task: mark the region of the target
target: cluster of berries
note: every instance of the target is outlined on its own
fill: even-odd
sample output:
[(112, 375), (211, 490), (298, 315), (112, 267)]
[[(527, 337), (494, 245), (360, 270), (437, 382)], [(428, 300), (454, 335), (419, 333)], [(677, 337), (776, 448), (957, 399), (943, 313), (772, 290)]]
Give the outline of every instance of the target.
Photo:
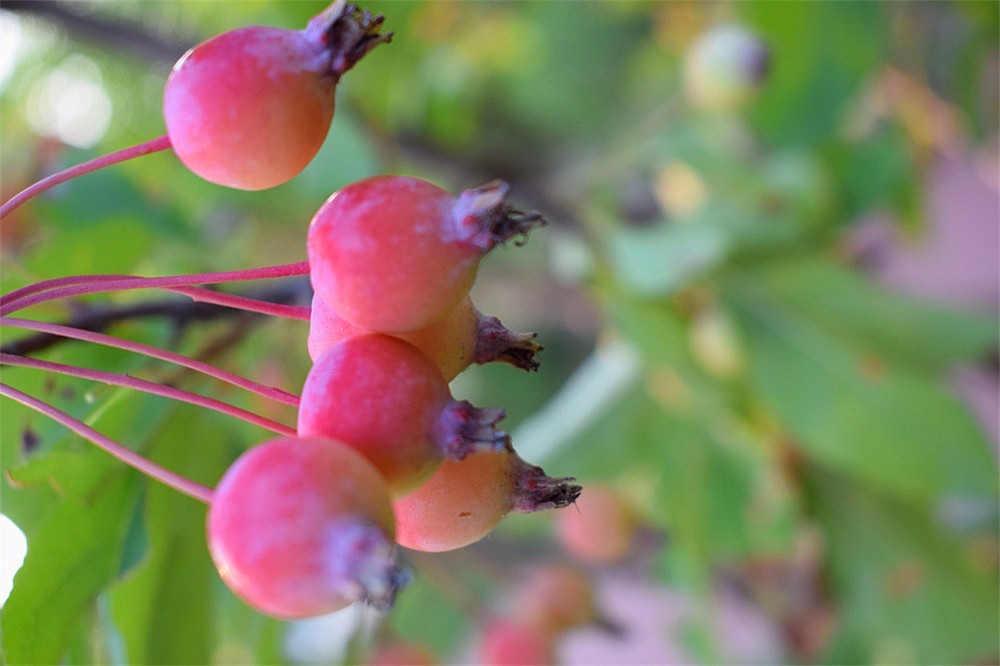
[[(52, 406), (3, 384), (0, 393), (50, 416), (148, 474), (208, 503), (208, 547), (223, 579), (244, 600), (262, 612), (287, 619), (328, 613), (360, 600), (388, 607), (407, 576), (394, 560), (396, 544), (427, 552), (459, 548), (486, 536), (506, 514), (567, 506), (581, 493), (571, 478), (551, 478), (516, 455), (508, 435), (497, 427), (504, 410), (479, 408), (453, 398), (447, 383), (470, 364), (499, 360), (527, 370), (537, 370), (535, 335), (510, 332), (496, 318), (482, 315), (468, 297), (481, 259), (496, 245), (522, 238), (545, 221), (537, 214), (517, 211), (507, 203), (508, 186), (498, 180), (455, 197), (427, 181), (399, 176), (380, 176), (351, 184), (330, 197), (315, 215), (308, 229), (308, 263), (227, 273), (157, 278), (78, 276), (37, 283), (5, 295), (0, 302), (3, 324), (108, 345), (171, 361), (299, 408), (295, 429), (212, 399), (130, 377), (5, 354), (2, 363), (32, 367), (122, 385), (206, 406), (269, 428), (281, 436), (252, 447), (234, 462), (213, 491), (160, 468)], [(95, 168), (168, 147), (195, 173), (214, 183), (249, 190), (273, 187), (297, 175), (319, 150), (333, 118), (333, 91), (341, 75), (374, 47), (392, 36), (378, 34), (382, 19), (339, 0), (298, 31), (253, 26), (223, 33), (191, 49), (175, 66), (164, 91), (165, 137), (47, 178), (3, 205), (0, 217), (48, 187)], [(310, 321), (308, 346), (313, 362), (300, 397), (264, 386), (180, 355), (93, 332), (8, 317), (12, 312), (45, 301), (93, 292), (156, 286), (214, 303)], [(315, 294), (311, 308), (274, 305), (191, 285), (309, 273)]]
[(496, 427), (504, 411), (478, 408), (453, 398), (447, 382), (472, 362), (503, 360), (527, 369), (536, 369), (534, 336), (510, 332), (495, 318), (478, 313), (468, 295), (480, 258), (497, 244), (540, 223), (540, 217), (512, 210), (505, 202), (506, 186), (496, 182), (455, 197), (424, 180), (385, 175), (349, 185), (330, 198), (311, 220), (308, 243), (310, 274), (315, 293), (311, 313), (309, 349), (314, 361), (301, 393), (296, 437), (282, 437), (254, 447), (231, 467), (217, 489), (208, 518), (209, 547), (222, 576), (239, 595), (261, 610), (287, 618), (333, 611), (361, 598), (382, 606), (390, 603), (403, 577), (392, 561), (392, 543), (427, 552), (460, 548), (487, 535), (506, 514), (559, 507), (573, 502), (581, 490), (568, 479), (553, 479), (518, 457), (507, 434)]

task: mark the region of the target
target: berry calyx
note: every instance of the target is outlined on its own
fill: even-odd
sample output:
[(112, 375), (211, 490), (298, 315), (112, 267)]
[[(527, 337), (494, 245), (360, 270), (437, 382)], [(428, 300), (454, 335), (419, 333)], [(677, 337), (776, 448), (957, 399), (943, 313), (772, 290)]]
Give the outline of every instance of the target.
[(484, 253), (513, 238), (520, 237), (516, 244), (523, 244), (529, 232), (537, 226), (546, 224), (544, 219), (538, 212), (524, 212), (513, 209), (506, 201), (510, 188), (508, 184), (500, 180), (494, 180), (480, 187), (463, 191), (459, 196), (454, 210), (459, 222), (461, 238)]
[(494, 361), (500, 361), (527, 371), (538, 371), (539, 363), (534, 355), (544, 348), (534, 341), (538, 334), (532, 333), (518, 333), (506, 328), (496, 316), (486, 316), (477, 311), (476, 322), (475, 350), (472, 361), (477, 364), (483, 364)]
[(308, 248), (311, 280), (315, 293), (344, 319), (366, 330), (398, 334), (432, 326), (460, 303), (474, 282), (481, 258), (497, 245), (545, 223), (539, 214), (516, 211), (505, 202), (508, 187), (498, 181), (455, 197), (430, 182), (403, 176), (380, 176), (353, 183), (331, 196), (314, 216), (309, 227)]
[(334, 114), (334, 91), (339, 78), (366, 53), (392, 36), (377, 34), (383, 19), (338, 0), (301, 31), (262, 26), (249, 26), (220, 34), (192, 48), (175, 65), (164, 90), (164, 117), (170, 142), (179, 159), (194, 173), (214, 183), (245, 190), (261, 190), (281, 184), (298, 174), (315, 156), (326, 137)]
[(240, 597), (259, 611), (282, 618), (306, 617), (331, 612), (363, 599), (383, 608), (390, 605), (406, 577), (392, 559), (394, 526), (388, 488), (376, 469), (354, 450), (335, 441), (318, 438), (279, 437), (251, 448), (231, 465), (216, 488), (207, 517), (208, 548), (223, 580)]
[(396, 498), (411, 491), (427, 479), (445, 457), (460, 459), (476, 451), (505, 449), (510, 446), (508, 434), (495, 426), (505, 413), (499, 409), (480, 409), (453, 399), (443, 375), (434, 362), (408, 342), (388, 335), (370, 334), (344, 340), (331, 347), (317, 359), (305, 382), (300, 400), (297, 432), (302, 436), (321, 436), (334, 438), (356, 449), (371, 461), (385, 478)]
[[(450, 381), (471, 364), (483, 364), (495, 361), (501, 361), (529, 371), (537, 370), (539, 364), (534, 355), (543, 348), (535, 340), (536, 334), (519, 333), (507, 329), (498, 318), (484, 315), (475, 308), (470, 298), (466, 297), (442, 319), (425, 328), (395, 335), (417, 347), (437, 364), (446, 380)], [(310, 356), (314, 361), (329, 347), (345, 339), (370, 332), (343, 319), (315, 295), (312, 301), (309, 332), (307, 344)]]
[(343, 0), (337, 0), (322, 12), (312, 18), (303, 32), (310, 41), (323, 44), (328, 60), (325, 71), (338, 79), (370, 51), (381, 43), (387, 43), (391, 41), (393, 33), (382, 34), (378, 33), (385, 19), (382, 15), (373, 15), (369, 12)]
[(411, 549), (429, 552), (438, 552), (456, 549), (478, 541), (491, 532), (509, 512), (526, 513), (564, 507), (574, 502), (581, 492), (580, 486), (573, 484), (574, 478), (549, 478), (541, 468), (526, 463), (512, 450), (472, 454), (462, 461), (446, 460), (423, 485), (394, 503), (397, 528), (397, 543)]

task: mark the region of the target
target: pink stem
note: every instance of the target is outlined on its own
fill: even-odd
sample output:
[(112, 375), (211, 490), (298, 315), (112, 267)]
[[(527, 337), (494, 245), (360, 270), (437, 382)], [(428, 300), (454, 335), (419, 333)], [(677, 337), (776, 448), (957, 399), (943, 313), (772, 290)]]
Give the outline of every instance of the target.
[(245, 280), (266, 279), (309, 274), (308, 261), (246, 270), (148, 278), (129, 276), (116, 276), (98, 275), (81, 282), (82, 276), (55, 279), (30, 285), (0, 298), (0, 316), (8, 315), (18, 310), (47, 301), (79, 295), (106, 291), (157, 288), (170, 288), (201, 284), (212, 284)]
[(7, 365), (33, 368), (129, 388), (201, 406), (245, 421), (283, 435), (295, 435), (295, 430), (282, 424), (226, 403), (190, 392), (125, 375), (78, 367), (10, 354), (0, 353), (0, 365)]
[(310, 321), (310, 308), (305, 306), (296, 306), (277, 304), (241, 296), (195, 287), (172, 287), (167, 290), (188, 296), (195, 301), (215, 304), (241, 310), (274, 316), (305, 321)]
[(5, 305), (29, 295), (64, 286), (88, 283), (108, 282), (121, 279), (128, 276), (116, 275), (77, 275), (58, 278), (33, 283), (0, 296), (0, 305)]
[(18, 402), (50, 418), (90, 441), (111, 455), (141, 472), (182, 493), (207, 504), (212, 504), (213, 490), (162, 467), (100, 433), (81, 421), (50, 405), (5, 384), (0, 383), (0, 394)]
[(0, 326), (9, 326), (103, 345), (123, 350), (130, 351), (173, 363), (207, 375), (271, 399), (296, 407), (299, 403), (299, 398), (278, 388), (262, 385), (204, 362), (148, 345), (78, 328), (15, 318), (0, 317)]
[(168, 136), (164, 135), (146, 142), (117, 151), (74, 166), (49, 176), (24, 189), (0, 207), (0, 221), (25, 202), (56, 185), (82, 175), (131, 159), (170, 148), (171, 144)]

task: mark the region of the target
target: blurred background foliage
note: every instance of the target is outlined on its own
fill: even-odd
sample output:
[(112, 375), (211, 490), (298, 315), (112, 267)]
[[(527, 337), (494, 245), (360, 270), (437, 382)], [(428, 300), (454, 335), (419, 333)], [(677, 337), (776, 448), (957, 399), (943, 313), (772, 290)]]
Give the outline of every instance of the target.
[[(681, 598), (687, 611), (650, 630), (688, 662), (994, 663), (998, 656), (996, 443), (953, 389), (956, 366), (984, 373), (995, 397), (998, 319), (995, 289), (976, 298), (930, 300), (878, 282), (878, 261), (886, 253), (934, 239), (934, 226), (984, 210), (953, 211), (944, 222), (929, 209), (935, 166), (951, 160), (997, 199), (998, 4), (994, 2), (369, 2), (396, 39), (370, 54), (338, 87), (338, 109), (327, 143), (313, 164), (293, 182), (265, 192), (232, 192), (200, 181), (171, 155), (156, 154), (59, 187), (3, 222), (3, 290), (77, 272), (157, 275), (235, 269), (303, 260), (306, 224), (321, 202), (342, 185), (379, 172), (424, 176), (455, 192), (500, 177), (512, 184), (517, 205), (542, 211), (552, 223), (522, 248), (500, 249), (485, 262), (473, 295), (480, 308), (514, 329), (539, 331), (545, 349), (537, 376), (502, 367), (474, 367), (453, 383), (454, 394), (479, 404), (502, 405), (522, 456), (556, 474), (614, 487), (640, 514), (644, 535), (623, 562), (589, 567), (602, 599), (610, 608), (638, 581), (659, 595), (625, 601), (641, 610)], [(3, 510), (28, 536), (29, 550), (3, 614), (3, 646), (10, 663), (280, 663), (361, 660), (367, 645), (393, 636), (423, 642), (443, 659), (461, 660), (483, 614), (518, 576), (519, 567), (542, 559), (569, 558), (553, 536), (551, 515), (515, 516), (481, 544), (442, 556), (412, 555), (413, 585), (387, 616), (352, 615), (346, 627), (283, 624), (250, 612), (220, 584), (203, 545), (203, 506), (149, 482), (61, 428), (9, 402), (2, 403)], [(163, 133), (162, 86), (173, 62), (191, 45), (215, 33), (250, 23), (301, 28), (321, 2), (6, 2), (0, 4), (0, 120), (3, 200), (46, 173)], [(4, 369), (5, 381), (44, 398), (164, 465), (212, 485), (235, 455), (266, 436), (254, 427), (165, 401), (24, 369)], [(308, 368), (304, 323), (217, 315), (122, 316), (114, 333), (205, 358), (264, 382), (297, 391)], [(769, 65), (754, 95), (712, 108), (692, 95), (688, 59), (698, 38), (720, 23), (741, 25), (767, 46)], [(46, 347), (41, 357), (184, 385), (288, 422), (295, 416), (226, 388), (117, 351), (75, 343)], [(60, 321), (104, 308), (169, 301), (149, 292), (109, 294), (34, 309), (33, 317)], [(243, 291), (307, 305), (309, 285), (293, 280)], [(629, 653), (630, 625), (585, 655)], [(762, 623), (766, 647), (738, 648), (739, 626)], [(737, 68), (764, 74), (760, 54), (729, 50)], [(737, 598), (736, 630), (721, 631), (718, 620)]]

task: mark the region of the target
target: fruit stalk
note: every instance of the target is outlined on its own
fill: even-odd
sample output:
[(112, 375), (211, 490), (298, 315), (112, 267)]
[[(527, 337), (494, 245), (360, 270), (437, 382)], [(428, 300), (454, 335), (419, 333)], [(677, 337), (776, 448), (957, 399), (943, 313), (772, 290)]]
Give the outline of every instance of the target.
[(165, 135), (143, 143), (120, 150), (71, 167), (47, 177), (26, 188), (0, 206), (0, 220), (24, 203), (45, 191), (59, 184), (80, 176), (124, 161), (170, 148), (171, 144), (169, 137)]
[(111, 455), (141, 472), (182, 493), (207, 504), (211, 504), (213, 493), (211, 489), (159, 466), (151, 461), (109, 438), (68, 414), (46, 403), (5, 384), (0, 383), (0, 394), (7, 397), (52, 419), (88, 440)]

